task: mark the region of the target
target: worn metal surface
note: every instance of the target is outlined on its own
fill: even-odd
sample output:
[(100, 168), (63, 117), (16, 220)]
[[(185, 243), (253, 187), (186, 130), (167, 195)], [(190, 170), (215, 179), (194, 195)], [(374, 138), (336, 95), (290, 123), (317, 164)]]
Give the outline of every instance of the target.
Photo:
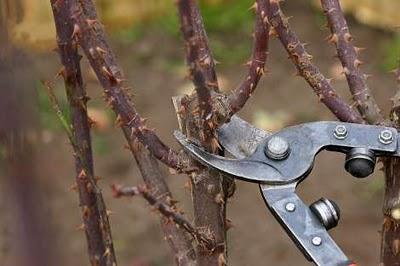
[[(297, 246), (309, 260), (318, 265), (347, 265), (351, 263), (329, 235), (324, 225), (311, 209), (302, 202), (295, 192), (296, 187), (311, 171), (316, 155), (322, 150), (328, 150), (337, 152), (348, 153), (355, 150), (364, 149), (375, 156), (400, 156), (398, 132), (395, 128), (327, 121), (308, 123), (286, 128), (274, 134), (263, 131), (234, 116), (231, 122), (221, 127), (218, 133), (220, 142), (226, 151), (238, 159), (232, 159), (207, 153), (198, 146), (190, 142), (179, 131), (175, 132), (175, 137), (186, 150), (199, 161), (209, 167), (215, 168), (226, 174), (246, 181), (259, 183), (262, 195), (269, 209)], [(272, 138), (283, 140), (287, 143), (289, 153), (284, 157), (271, 156), (271, 147), (267, 147)], [(337, 221), (339, 217), (326, 217), (327, 221), (331, 219)], [(327, 215), (335, 215), (334, 211)], [(390, 134), (390, 141), (386, 140)]]
[[(224, 146), (228, 143), (227, 150), (234, 155), (246, 153), (253, 147), (254, 143), (258, 143), (254, 152), (249, 156), (239, 160), (235, 160), (207, 153), (198, 146), (190, 142), (179, 132), (175, 132), (176, 138), (183, 146), (187, 150), (197, 159), (206, 165), (217, 169), (229, 175), (252, 182), (256, 182), (273, 185), (282, 184), (287, 184), (298, 181), (306, 177), (311, 170), (314, 162), (315, 156), (323, 149), (346, 153), (353, 148), (367, 148), (373, 152), (376, 156), (389, 155), (396, 155), (398, 138), (396, 130), (392, 128), (328, 121), (303, 124), (287, 128), (261, 140), (255, 137), (260, 135), (252, 132), (252, 128), (243, 129), (246, 127), (242, 126), (237, 130), (231, 128), (228, 133), (223, 128), (220, 133), (226, 141), (227, 135), (232, 136), (232, 140), (227, 141), (220, 143)], [(265, 152), (268, 141), (274, 137), (279, 137), (284, 139), (288, 142), (290, 149), (290, 154), (283, 160), (277, 160), (269, 158)], [(388, 144), (382, 144), (379, 140), (379, 135), (382, 130), (387, 130), (393, 132), (393, 142)], [(335, 138), (335, 128), (340, 125), (345, 125), (348, 132), (346, 138), (342, 139)], [(246, 146), (244, 151), (242, 145), (246, 140), (246, 136), (250, 136), (250, 145)]]

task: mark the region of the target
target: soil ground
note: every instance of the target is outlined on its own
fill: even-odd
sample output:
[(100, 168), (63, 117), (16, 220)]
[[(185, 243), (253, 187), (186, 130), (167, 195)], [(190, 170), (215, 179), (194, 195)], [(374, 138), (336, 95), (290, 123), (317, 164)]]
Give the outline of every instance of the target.
[[(128, 151), (123, 148), (124, 140), (120, 131), (112, 125), (95, 132), (95, 163), (96, 173), (103, 178), (101, 184), (108, 207), (113, 213), (111, 217), (115, 247), (120, 265), (173, 265), (169, 250), (160, 230), (158, 217), (141, 198), (115, 199), (111, 198), (110, 184), (140, 184), (141, 179), (136, 166)], [(341, 206), (342, 219), (338, 228), (332, 230), (333, 237), (349, 256), (361, 265), (378, 265), (382, 217), (383, 175), (380, 170), (367, 179), (357, 180), (343, 170), (344, 155), (323, 153), (318, 156), (312, 175), (299, 186), (301, 197), (309, 203), (323, 196), (333, 199)], [(149, 31), (140, 39), (131, 44), (115, 39), (113, 45), (129, 82), (133, 86), (137, 108), (150, 122), (162, 139), (174, 147), (178, 147), (171, 134), (177, 127), (174, 111), (170, 98), (192, 86), (184, 77), (183, 47), (179, 40), (158, 31)], [(309, 265), (266, 208), (256, 185), (237, 181), (237, 191), (229, 202), (227, 216), (235, 225), (228, 233), (229, 264), (233, 266), (256, 265)], [(44, 185), (45, 208), (48, 214), (46, 219), (52, 226), (57, 240), (54, 245), (58, 252), (58, 265), (87, 265), (86, 248), (83, 233), (76, 228), (81, 224), (76, 193), (69, 190), (73, 182), (74, 172), (71, 150), (62, 131), (56, 133), (42, 129), (46, 140), (40, 146), (36, 163), (41, 173), (40, 179)], [(262, 112), (268, 114), (284, 113), (288, 124), (317, 120), (330, 120), (335, 119), (319, 101), (303, 79), (293, 76), (294, 70), (278, 40), (272, 40), (268, 62), (269, 74), (263, 78), (254, 95), (239, 115), (250, 122), (255, 120), (254, 114)], [(375, 73), (369, 83), (378, 102), (387, 114), (390, 104), (389, 98), (395, 93), (396, 87), (394, 78), (379, 67), (382, 59), (382, 45), (390, 40), (390, 34), (361, 25), (350, 19), (351, 29), (358, 45), (367, 48), (361, 58), (368, 63), (363, 68), (366, 73)], [(302, 40), (310, 43), (307, 49), (326, 76), (333, 76), (338, 63), (334, 56), (335, 50), (323, 40), (328, 34), (327, 30), (321, 30), (315, 21), (315, 12), (302, 1), (292, 2), (286, 9), (287, 14), (293, 16), (291, 23)], [(36, 77), (50, 78), (59, 66), (57, 54), (37, 53), (31, 56)], [(220, 63), (218, 69), (224, 89), (228, 91), (241, 81), (246, 71), (245, 66)], [(186, 176), (166, 176), (176, 198), (191, 218), (190, 193), (184, 187)], [(13, 235), (9, 226), (10, 218), (5, 218), (0, 225), (4, 233), (2, 237), (3, 265), (11, 265), (18, 248), (8, 244)], [(101, 90), (89, 71), (85, 71), (88, 90), (94, 106), (102, 106)], [(251, 42), (250, 36), (234, 36), (234, 31), (231, 35), (219, 36), (219, 40), (226, 40), (226, 49), (234, 42)], [(345, 81), (336, 79), (333, 84), (339, 93), (350, 99)], [(1, 204), (1, 212), (6, 214), (12, 204), (6, 200)], [(178, 59), (179, 66), (168, 64), (171, 58)], [(210, 35), (211, 43), (217, 37)]]

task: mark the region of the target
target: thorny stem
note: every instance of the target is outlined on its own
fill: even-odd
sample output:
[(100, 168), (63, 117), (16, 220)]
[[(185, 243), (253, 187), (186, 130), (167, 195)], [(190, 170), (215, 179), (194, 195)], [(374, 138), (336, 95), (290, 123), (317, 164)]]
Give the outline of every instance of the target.
[[(180, 125), (186, 135), (191, 138), (199, 139), (201, 143), (208, 151), (215, 152), (220, 150), (215, 131), (219, 123), (219, 116), (214, 100), (222, 96), (217, 91), (218, 87), (214, 67), (214, 60), (208, 47), (208, 42), (199, 8), (196, 0), (177, 0), (183, 37), (185, 41), (187, 63), (189, 68), (190, 77), (194, 83), (197, 97), (196, 99), (193, 94), (189, 97), (184, 97), (177, 110), (179, 120), (185, 120), (185, 125)], [(226, 217), (226, 201), (229, 188), (234, 187), (234, 183), (226, 178), (221, 176), (217, 171), (211, 171), (199, 165), (199, 170), (191, 174), (192, 202), (193, 200), (195, 226), (199, 228), (206, 228), (215, 239), (216, 247), (212, 252), (208, 249), (200, 245), (197, 246), (197, 262), (199, 266), (208, 265), (226, 265), (226, 229), (225, 225)], [(230, 113), (228, 112), (221, 112), (224, 114)], [(224, 117), (222, 121), (227, 120)]]
[(50, 0), (53, 12), (56, 27), (58, 48), (63, 68), (60, 74), (64, 77), (65, 87), (70, 109), (73, 129), (71, 133), (63, 120), (57, 104), (57, 100), (52, 92), (50, 85), (48, 87), (49, 95), (60, 119), (64, 122), (64, 126), (75, 152), (76, 178), (76, 184), (78, 188), (83, 219), (86, 235), (88, 242), (89, 257), (92, 265), (103, 265), (112, 266), (117, 265), (112, 236), (111, 228), (106, 207), (101, 191), (97, 185), (94, 174), (91, 144), (90, 127), (87, 111), (87, 102), (88, 98), (84, 86), (80, 66), (80, 61), (81, 57), (78, 53), (76, 42), (71, 37), (76, 29), (70, 19), (71, 15), (69, 5), (69, 1), (64, 1)]
[(397, 158), (388, 158), (383, 160), (384, 164), (385, 180), (385, 190), (383, 206), (383, 212), (384, 218), (382, 228), (381, 253), (380, 261), (382, 265), (392, 265), (396, 266), (400, 265), (398, 257), (400, 253), (400, 194), (399, 183), (400, 177), (399, 173), (400, 165), (400, 160)]
[[(70, 93), (75, 94), (85, 92), (74, 86), (75, 91), (68, 91), (67, 94), (69, 98), (74, 129), (69, 125), (59, 106), (57, 99), (49, 82), (44, 82), (48, 95), (53, 108), (62, 124), (72, 146), (75, 154), (76, 174), (76, 184), (79, 194), (80, 204), (82, 208), (83, 228), (85, 231), (88, 244), (88, 248), (89, 258), (92, 265), (116, 266), (116, 259), (113, 244), (111, 229), (105, 204), (101, 191), (98, 187), (94, 175), (90, 139), (90, 132), (86, 110), (79, 102), (79, 106), (70, 101), (77, 100), (72, 98)], [(72, 89), (72, 84), (66, 82), (67, 90)], [(83, 108), (78, 110), (75, 108)]]
[(132, 137), (137, 137), (143, 144), (146, 148), (150, 150), (155, 157), (170, 167), (179, 171), (184, 171), (185, 166), (182, 162), (178, 154), (162, 142), (154, 132), (154, 131), (146, 127), (145, 122), (146, 120), (142, 118), (136, 110), (131, 100), (128, 89), (123, 86), (124, 78), (122, 71), (116, 61), (116, 57), (108, 44), (105, 32), (96, 15), (93, 3), (89, 0), (82, 1), (70, 0), (71, 4), (68, 6), (72, 11), (72, 19), (74, 22), (74, 32), (71, 37), (78, 41), (104, 90), (107, 104), (110, 105), (116, 114), (119, 124), (126, 126), (130, 129)]
[[(398, 255), (400, 254), (400, 191), (399, 186), (400, 174), (400, 160), (397, 158), (388, 158), (383, 160), (385, 177), (385, 189), (383, 205), (383, 212), (384, 218), (382, 228), (381, 250), (380, 259), (382, 265), (399, 265)], [(391, 121), (396, 128), (400, 128), (400, 68), (397, 68), (394, 72), (397, 81), (399, 85), (397, 92), (393, 98), (392, 96), (392, 107), (390, 115)]]
[[(373, 124), (392, 124), (399, 129), (400, 101), (400, 93), (399, 90), (392, 99), (393, 104), (391, 112), (390, 123), (384, 121), (384, 119), (366, 83), (366, 77), (359, 68), (362, 62), (357, 58), (358, 54), (359, 48), (354, 47), (347, 23), (341, 10), (340, 3), (336, 0), (321, 0), (322, 6), (327, 17), (331, 31), (331, 35), (329, 41), (336, 45), (338, 56), (342, 64), (353, 98), (357, 105), (359, 111), (368, 123)], [(399, 181), (400, 177), (398, 169), (400, 169), (400, 161), (396, 158), (383, 158), (385, 177), (385, 189), (383, 207), (383, 212), (384, 218), (382, 227), (382, 231), (380, 265), (399, 265), (398, 255), (400, 254), (400, 204)], [(398, 68), (395, 73), (398, 83), (400, 80), (400, 70)]]
[(391, 99), (392, 102), (391, 117), (390, 117), (395, 127), (400, 128), (400, 67), (396, 68), (398, 69), (393, 70), (394, 75), (395, 75), (398, 86), (397, 92), (396, 93)]
[(358, 55), (361, 48), (354, 47), (353, 38), (349, 31), (349, 29), (338, 0), (321, 0), (321, 2), (324, 12), (327, 17), (331, 33), (331, 35), (328, 40), (336, 46), (338, 57), (342, 64), (344, 73), (347, 79), (348, 84), (354, 100), (359, 111), (367, 122), (371, 124), (382, 124), (384, 119), (378, 106), (367, 84), (367, 76), (361, 71), (360, 67), (363, 62), (358, 59)]
[[(165, 179), (165, 173), (163, 173), (157, 161), (151, 153), (143, 147), (143, 146), (138, 140), (130, 137), (130, 129), (123, 127), (124, 134), (129, 140), (129, 147), (137, 163), (144, 181), (149, 189), (151, 189), (152, 195), (160, 201), (173, 202), (173, 198)], [(165, 218), (161, 217), (161, 227), (162, 229), (174, 256), (175, 260), (177, 266), (196, 266), (196, 255), (191, 240), (181, 228), (176, 227), (174, 223), (165, 222)]]
[[(97, 75), (100, 82), (103, 86), (108, 102), (116, 112), (118, 116), (117, 121), (121, 126), (142, 174), (143, 178), (148, 186), (157, 191), (157, 196), (164, 197), (172, 197), (164, 178), (161, 174), (159, 166), (153, 156), (154, 155), (171, 167), (177, 170), (185, 170), (180, 158), (171, 150), (160, 141), (155, 134), (144, 125), (145, 121), (139, 116), (130, 100), (128, 93), (122, 86), (123, 78), (122, 72), (117, 65), (116, 60), (107, 42), (105, 34), (97, 19), (97, 15), (95, 7), (90, 0), (76, 2), (68, 8), (73, 11), (73, 18), (76, 23), (74, 27), (75, 30), (71, 37), (78, 40)], [(195, 265), (195, 255), (192, 244), (183, 231), (173, 225), (162, 223), (162, 228), (175, 257), (176, 265)], [(143, 144), (153, 152), (149, 155), (146, 149), (139, 148), (141, 145), (136, 142), (139, 139), (149, 142)]]
[(267, 59), (270, 27), (267, 16), (270, 4), (268, 0), (257, 0), (254, 5), (256, 13), (256, 17), (253, 48), (251, 59), (248, 65), (248, 73), (245, 78), (241, 83), (229, 96), (229, 102), (232, 113), (235, 113), (243, 107), (254, 91), (258, 83), (265, 71), (264, 68)]
[(173, 201), (169, 200), (169, 203), (161, 200), (157, 197), (152, 194), (154, 193), (144, 186), (129, 187), (125, 187), (114, 185), (112, 187), (114, 197), (128, 196), (130, 197), (140, 195), (155, 209), (159, 211), (169, 222), (174, 222), (178, 227), (182, 228), (192, 236), (200, 245), (204, 245), (208, 250), (213, 250), (215, 247), (215, 240), (209, 237), (209, 236), (195, 228), (176, 208)]
[(202, 18), (196, 2), (196, 0), (180, 0), (177, 2), (179, 11), (181, 28), (182, 34), (185, 42), (186, 54), (186, 59), (189, 70), (189, 78), (193, 81), (197, 95), (198, 108), (197, 112), (200, 120), (199, 125), (199, 133), (201, 144), (208, 150), (214, 152), (218, 151), (218, 145), (213, 145), (215, 137), (215, 125), (212, 102), (212, 92), (219, 91), (217, 77), (215, 71), (215, 63), (208, 45), (208, 39), (203, 24)]
[(189, 72), (190, 78), (196, 82), (196, 75), (201, 76), (203, 80), (197, 82), (203, 82), (202, 86), (210, 90), (218, 91), (219, 90), (216, 72), (215, 71), (215, 62), (209, 47), (207, 35), (203, 24), (203, 20), (197, 5), (197, 0), (178, 0), (177, 2), (179, 11), (181, 26), (181, 30), (185, 41), (186, 55), (186, 59), (189, 66), (190, 74)]
[(291, 29), (287, 19), (281, 11), (278, 0), (273, 0), (270, 5), (270, 11), (268, 15), (271, 26), (272, 33), (277, 34), (281, 42), (285, 48), (296, 67), (300, 75), (307, 81), (319, 98), (331, 111), (339, 120), (347, 122), (360, 123), (364, 122), (359, 113), (355, 110), (341, 97), (337, 93), (331, 85), (329, 80), (325, 78), (318, 68), (312, 63), (312, 56), (306, 52), (304, 46), (300, 41), (295, 33)]

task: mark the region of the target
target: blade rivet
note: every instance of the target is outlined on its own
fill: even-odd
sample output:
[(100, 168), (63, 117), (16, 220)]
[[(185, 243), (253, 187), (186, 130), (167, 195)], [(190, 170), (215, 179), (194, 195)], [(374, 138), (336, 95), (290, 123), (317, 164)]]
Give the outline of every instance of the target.
[(283, 138), (278, 136), (273, 136), (268, 142), (265, 151), (266, 155), (270, 158), (276, 160), (282, 160), (286, 158), (289, 154), (290, 150), (288, 142)]
[(294, 203), (290, 202), (285, 205), (285, 209), (289, 212), (294, 212), (296, 208), (296, 205)]
[(312, 244), (315, 246), (320, 246), (322, 243), (322, 239), (320, 237), (316, 236), (312, 238)]
[(387, 130), (382, 130), (379, 135), (379, 141), (383, 144), (387, 145), (393, 142), (393, 135), (392, 131), (385, 129)]
[(347, 128), (343, 125), (337, 125), (334, 130), (334, 135), (336, 139), (342, 140), (346, 138), (348, 133)]

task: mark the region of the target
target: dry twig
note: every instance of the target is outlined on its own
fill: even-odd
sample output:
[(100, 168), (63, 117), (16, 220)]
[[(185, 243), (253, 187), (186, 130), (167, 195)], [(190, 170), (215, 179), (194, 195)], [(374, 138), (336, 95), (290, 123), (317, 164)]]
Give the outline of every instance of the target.
[(215, 248), (215, 240), (214, 240), (202, 232), (197, 229), (177, 210), (172, 199), (168, 199), (165, 202), (154, 196), (152, 192), (145, 186), (126, 187), (114, 185), (112, 187), (113, 192), (113, 196), (117, 198), (123, 196), (128, 196), (130, 197), (140, 195), (155, 209), (159, 211), (167, 220), (167, 222), (173, 221), (177, 226), (182, 228), (191, 235), (197, 241), (206, 248), (211, 251)]

